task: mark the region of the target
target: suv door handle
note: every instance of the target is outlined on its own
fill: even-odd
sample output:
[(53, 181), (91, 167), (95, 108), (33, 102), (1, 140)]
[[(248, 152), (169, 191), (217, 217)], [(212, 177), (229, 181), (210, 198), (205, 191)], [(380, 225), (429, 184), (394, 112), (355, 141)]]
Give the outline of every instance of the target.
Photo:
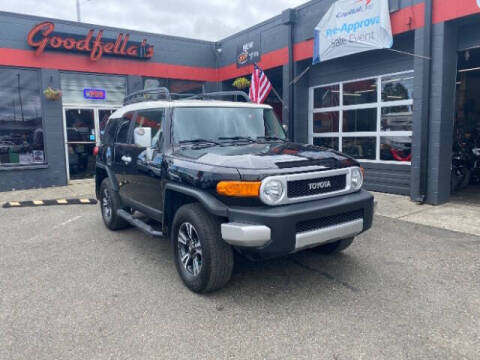
[(127, 156), (123, 155), (121, 158), (121, 159), (126, 165), (130, 163), (132, 160), (133, 159), (129, 156)]

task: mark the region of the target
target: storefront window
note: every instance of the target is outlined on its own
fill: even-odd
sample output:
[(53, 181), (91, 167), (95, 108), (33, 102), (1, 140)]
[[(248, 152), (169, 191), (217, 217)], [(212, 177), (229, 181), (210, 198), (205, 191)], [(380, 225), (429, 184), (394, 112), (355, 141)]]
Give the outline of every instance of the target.
[(314, 89), (314, 107), (319, 108), (334, 107), (339, 105), (339, 85), (330, 86), (322, 87)]
[(314, 138), (314, 142), (313, 140), (314, 145), (319, 146), (321, 146), (331, 148), (335, 150), (338, 150), (339, 141), (338, 137), (331, 137), (333, 138), (325, 137), (320, 137), (318, 138)]
[(376, 156), (376, 137), (343, 137), (343, 152), (355, 158), (364, 159), (375, 160)]
[(161, 87), (167, 87), (171, 93), (179, 94), (183, 94), (187, 93), (196, 94), (201, 93), (202, 91), (203, 82), (186, 80), (167, 79), (159, 78), (144, 78), (144, 89), (149, 89)]
[(381, 137), (380, 154), (381, 160), (389, 161), (404, 162), (411, 162), (411, 136), (405, 136), (403, 137)]
[(38, 72), (33, 70), (28, 70), (8, 68), (0, 68), (0, 166), (15, 166), (22, 165), (43, 164), (46, 162), (44, 150), (44, 138), (42, 120), (40, 81)]
[(325, 112), (323, 113), (318, 113), (314, 114), (314, 125), (313, 123), (315, 133), (338, 132), (339, 128), (339, 112)]
[(406, 73), (408, 74), (388, 76), (382, 78), (382, 102), (392, 101), (396, 101), (413, 99), (413, 73)]
[(406, 106), (386, 107), (382, 108), (381, 127), (381, 131), (411, 131), (412, 129), (413, 105), (404, 105)]
[[(378, 162), (409, 163), (411, 159), (411, 144), (413, 109), (413, 70), (403, 73), (386, 75), (312, 88), (310, 109), (311, 117), (312, 141), (314, 145), (326, 146), (336, 148), (357, 159)], [(381, 85), (381, 95), (376, 89)]]
[(353, 105), (360, 104), (373, 103), (377, 102), (377, 81), (375, 77), (374, 79), (370, 79), (359, 81), (347, 83), (343, 84), (343, 105)]
[(376, 131), (377, 119), (377, 108), (371, 109), (361, 109), (345, 111), (343, 113), (343, 132), (365, 132)]

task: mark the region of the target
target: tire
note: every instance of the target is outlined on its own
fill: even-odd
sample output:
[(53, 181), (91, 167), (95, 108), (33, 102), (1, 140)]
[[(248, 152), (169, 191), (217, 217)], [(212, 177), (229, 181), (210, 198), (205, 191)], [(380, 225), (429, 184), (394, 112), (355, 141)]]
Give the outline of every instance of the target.
[(328, 255), (334, 254), (342, 251), (349, 247), (353, 242), (354, 241), (354, 237), (350, 237), (352, 238), (348, 238), (340, 240), (320, 246), (316, 247), (312, 249), (313, 251), (321, 254)]
[(129, 226), (128, 222), (121, 218), (117, 214), (117, 210), (122, 208), (120, 199), (118, 193), (112, 189), (110, 179), (106, 178), (102, 182), (100, 188), (100, 197), (99, 202), (103, 220), (106, 226), (111, 230), (117, 230), (125, 228)]
[(210, 214), (198, 203), (190, 203), (182, 206), (176, 213), (173, 222), (171, 237), (172, 247), (176, 268), (185, 285), (195, 293), (207, 293), (221, 288), (230, 280), (234, 263), (233, 251), (230, 245), (223, 241), (220, 231), (220, 223), (218, 219)]

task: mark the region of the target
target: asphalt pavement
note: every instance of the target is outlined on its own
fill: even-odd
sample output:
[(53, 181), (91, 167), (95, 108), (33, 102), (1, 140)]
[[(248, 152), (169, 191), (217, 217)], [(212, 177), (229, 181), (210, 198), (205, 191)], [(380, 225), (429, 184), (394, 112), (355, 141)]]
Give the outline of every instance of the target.
[(343, 254), (327, 257), (308, 251), (273, 261), (255, 263), (239, 258), (231, 281), (226, 288), (210, 295), (197, 295), (185, 288), (177, 275), (167, 240), (151, 238), (134, 229), (112, 232), (104, 227), (97, 205), (72, 205), (31, 208), (0, 209), (0, 359), (338, 359), (479, 359), (480, 350), (480, 237), (377, 216), (373, 228), (363, 235)]

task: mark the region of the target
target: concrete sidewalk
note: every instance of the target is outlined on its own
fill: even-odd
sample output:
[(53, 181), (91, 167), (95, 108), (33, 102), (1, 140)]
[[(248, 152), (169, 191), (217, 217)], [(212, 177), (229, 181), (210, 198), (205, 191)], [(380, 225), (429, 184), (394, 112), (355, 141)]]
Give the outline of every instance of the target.
[(378, 204), (376, 214), (387, 217), (424, 225), (480, 236), (480, 194), (462, 194), (453, 196), (451, 201), (442, 205), (434, 206), (425, 204), (421, 205), (412, 201), (406, 196), (378, 193), (373, 193)]
[[(377, 202), (377, 207), (376, 214), (387, 217), (424, 225), (480, 236), (480, 192), (473, 188), (474, 193), (463, 193), (452, 198), (452, 201), (446, 204), (437, 206), (425, 205), (420, 205), (412, 201), (406, 196), (395, 195), (375, 192), (373, 193)], [(93, 179), (74, 181), (70, 185), (66, 186), (27, 190), (4, 192), (0, 192), (0, 204), (9, 201), (42, 200), (65, 198), (80, 198), (85, 197), (94, 198), (95, 187)]]
[(95, 198), (95, 184), (93, 179), (88, 179), (84, 180), (74, 180), (70, 185), (37, 189), (23, 190), (0, 192), (0, 205), (3, 205), (4, 202), (13, 201), (41, 200), (45, 200), (67, 198)]

